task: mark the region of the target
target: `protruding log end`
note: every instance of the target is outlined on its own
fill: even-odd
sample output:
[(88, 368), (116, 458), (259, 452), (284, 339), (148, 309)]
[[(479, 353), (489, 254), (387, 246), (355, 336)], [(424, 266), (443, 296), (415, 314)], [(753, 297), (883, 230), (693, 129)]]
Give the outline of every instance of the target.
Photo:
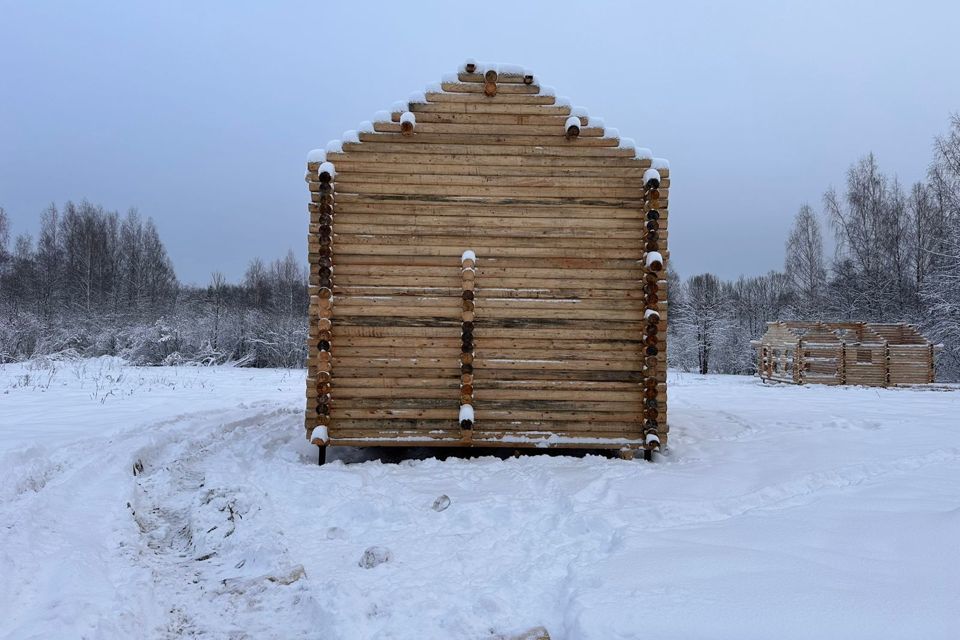
[(476, 62), (472, 59), (468, 59), (464, 65), (464, 69), (467, 73), (471, 73), (471, 74), (475, 72), (477, 68)]
[(498, 79), (498, 73), (496, 69), (491, 69), (486, 70), (484, 74), (484, 78), (485, 82), (490, 83), (496, 83)]
[(660, 173), (655, 169), (652, 168), (645, 171), (643, 177), (643, 181), (646, 189), (651, 191), (659, 188), (661, 180)]
[(484, 83), (484, 94), (488, 97), (492, 97), (496, 96), (497, 92), (497, 86), (496, 82), (488, 82), (490, 81)]
[(533, 74), (526, 74), (523, 76), (523, 80), (524, 84), (529, 85), (533, 84), (534, 78)]
[(575, 116), (569, 116), (565, 123), (565, 130), (567, 138), (575, 138), (579, 136), (581, 123), (579, 117)]
[(652, 251), (647, 253), (645, 264), (646, 268), (657, 273), (663, 269), (663, 257), (658, 251)]
[(318, 168), (318, 176), (321, 183), (328, 184), (335, 177), (336, 173), (333, 162), (325, 161)]
[(472, 405), (465, 404), (460, 406), (459, 417), (459, 422), (461, 429), (468, 430), (472, 429), (474, 421), (474, 411)]
[(407, 111), (402, 114), (400, 118), (400, 129), (402, 135), (408, 136), (413, 134), (416, 123), (415, 115), (411, 112)]

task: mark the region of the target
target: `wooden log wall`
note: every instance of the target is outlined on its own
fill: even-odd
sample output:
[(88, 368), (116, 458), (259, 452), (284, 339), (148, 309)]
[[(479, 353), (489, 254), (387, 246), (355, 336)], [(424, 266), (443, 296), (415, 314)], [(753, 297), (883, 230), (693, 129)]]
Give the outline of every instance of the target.
[[(762, 378), (780, 382), (881, 386), (931, 383), (935, 378), (934, 360), (935, 348), (912, 326), (900, 324), (785, 322), (770, 323), (762, 339), (753, 343), (758, 349), (759, 374)], [(787, 373), (786, 367), (792, 360), (798, 373), (791, 378)]]
[[(307, 429), (323, 424), (330, 444), (408, 444), (656, 448), (667, 442), (666, 351), (669, 169), (652, 167), (584, 117), (573, 136), (570, 108), (543, 94), (531, 76), (498, 76), (476, 70), (408, 105), (412, 118), (399, 111), (325, 157), (336, 169), (336, 179), (325, 182), (308, 162), (310, 193), (311, 333)], [(469, 425), (462, 419), (464, 406), (470, 406)]]

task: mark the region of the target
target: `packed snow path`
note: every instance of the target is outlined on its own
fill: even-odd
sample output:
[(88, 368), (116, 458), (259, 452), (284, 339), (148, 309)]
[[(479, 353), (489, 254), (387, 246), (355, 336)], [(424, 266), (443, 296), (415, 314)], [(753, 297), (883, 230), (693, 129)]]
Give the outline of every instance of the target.
[(303, 372), (217, 368), (133, 368), (111, 360), (0, 366), (0, 638), (438, 638), (491, 638), (543, 624), (556, 639), (735, 637), (960, 638), (960, 390), (764, 386), (750, 378), (671, 374), (671, 452), (654, 464), (599, 457), (529, 456), (514, 458), (372, 460), (374, 451), (332, 450), (332, 462), (320, 468), (299, 427)]

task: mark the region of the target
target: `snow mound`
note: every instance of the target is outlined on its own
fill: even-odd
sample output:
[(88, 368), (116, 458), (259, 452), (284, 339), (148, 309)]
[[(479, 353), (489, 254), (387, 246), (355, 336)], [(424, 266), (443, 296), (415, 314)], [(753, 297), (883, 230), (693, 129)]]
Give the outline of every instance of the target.
[(310, 163), (318, 162), (321, 163), (326, 160), (326, 152), (322, 149), (312, 149), (307, 155), (307, 162)]

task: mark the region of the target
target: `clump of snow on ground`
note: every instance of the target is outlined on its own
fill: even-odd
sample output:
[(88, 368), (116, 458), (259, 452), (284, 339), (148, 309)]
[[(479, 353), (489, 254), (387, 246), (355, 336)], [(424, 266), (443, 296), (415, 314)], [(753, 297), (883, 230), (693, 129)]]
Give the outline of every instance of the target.
[(668, 638), (956, 638), (960, 587), (960, 432), (958, 387), (888, 389), (810, 386), (765, 386), (754, 378), (670, 374), (670, 449), (654, 464), (597, 456), (544, 455), (434, 459), (417, 450), (405, 459), (393, 451), (331, 449), (327, 466), (319, 467), (302, 431), (304, 372), (226, 368), (134, 368), (113, 359), (4, 365), (0, 373), (0, 638), (375, 638), (486, 638), (543, 625), (554, 639)]

